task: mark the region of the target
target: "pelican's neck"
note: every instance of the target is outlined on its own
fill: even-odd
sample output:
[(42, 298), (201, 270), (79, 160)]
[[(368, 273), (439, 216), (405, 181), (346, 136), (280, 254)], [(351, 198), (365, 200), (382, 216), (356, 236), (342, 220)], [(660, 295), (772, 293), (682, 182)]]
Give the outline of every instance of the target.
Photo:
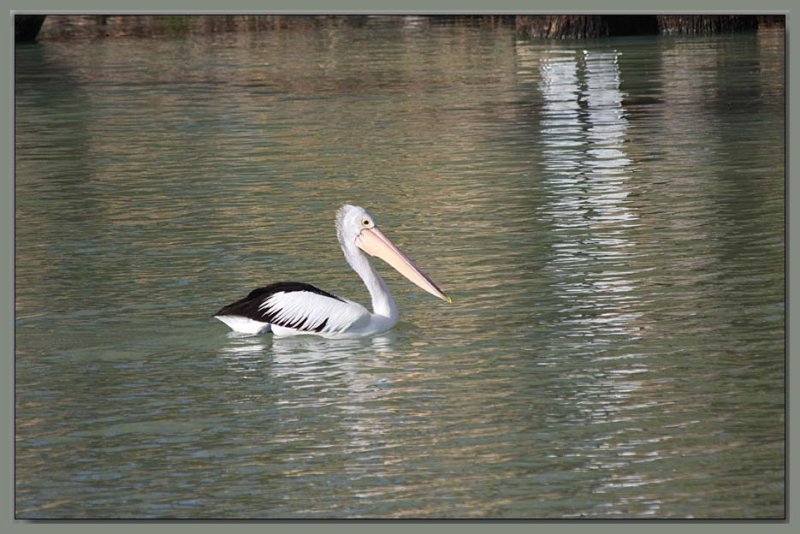
[(360, 250), (353, 244), (343, 244), (342, 248), (346, 259), (355, 272), (360, 276), (367, 288), (371, 297), (373, 312), (376, 315), (384, 317), (395, 323), (399, 317), (398, 309), (394, 299), (383, 280), (374, 268), (369, 260), (367, 255)]

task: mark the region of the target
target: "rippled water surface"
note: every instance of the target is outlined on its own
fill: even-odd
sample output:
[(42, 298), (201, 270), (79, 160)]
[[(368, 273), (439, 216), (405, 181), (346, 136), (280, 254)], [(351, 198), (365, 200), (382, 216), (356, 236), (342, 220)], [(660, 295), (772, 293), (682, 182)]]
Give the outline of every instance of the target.
[[(705, 37), (651, 37), (589, 41), (520, 41), (507, 27), (411, 24), (375, 19), (361, 26), (165, 38), (51, 42), (17, 47), (16, 60), (16, 514), (22, 518), (353, 518), (357, 517), (626, 518), (780, 518), (784, 512), (784, 52), (782, 31)], [(450, 306), (419, 290), (382, 263), (378, 267), (399, 301), (402, 322), (385, 335), (354, 341), (231, 336), (210, 314), (254, 288), (278, 280), (300, 280), (367, 304), (368, 293), (341, 256), (333, 225), (336, 208), (347, 201), (370, 208), (385, 233), (454, 298)]]

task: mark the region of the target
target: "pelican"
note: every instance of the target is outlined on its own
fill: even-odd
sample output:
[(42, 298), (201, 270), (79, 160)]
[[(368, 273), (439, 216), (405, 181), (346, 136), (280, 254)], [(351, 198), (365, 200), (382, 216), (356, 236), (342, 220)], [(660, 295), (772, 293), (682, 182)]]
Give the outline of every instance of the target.
[(337, 296), (305, 283), (293, 282), (278, 282), (254, 290), (245, 297), (220, 309), (214, 316), (236, 332), (248, 334), (261, 334), (271, 332), (276, 336), (312, 334), (330, 338), (350, 338), (368, 336), (389, 330), (398, 322), (399, 313), (395, 300), (382, 279), (369, 261), (368, 255), (379, 257), (420, 288), (445, 301), (453, 301), (413, 264), (378, 228), (373, 217), (363, 207), (344, 205), (337, 211), (336, 222), (337, 237), (347, 262), (363, 281), (371, 296), (372, 312), (360, 304)]

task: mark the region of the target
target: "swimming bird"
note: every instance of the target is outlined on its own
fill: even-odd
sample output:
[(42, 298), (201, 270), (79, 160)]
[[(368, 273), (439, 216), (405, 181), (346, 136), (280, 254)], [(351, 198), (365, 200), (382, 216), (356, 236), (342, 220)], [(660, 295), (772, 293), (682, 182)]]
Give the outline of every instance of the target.
[(336, 222), (337, 237), (347, 262), (363, 281), (371, 296), (372, 312), (359, 303), (334, 295), (309, 284), (297, 282), (278, 282), (254, 290), (245, 297), (220, 309), (214, 316), (238, 333), (261, 334), (271, 332), (276, 336), (312, 334), (329, 338), (347, 338), (367, 336), (389, 330), (399, 321), (399, 312), (395, 301), (383, 280), (371, 264), (368, 256), (376, 256), (383, 260), (420, 288), (441, 299), (451, 303), (450, 298), (425, 275), (379, 230), (372, 215), (361, 206), (344, 205), (337, 211)]

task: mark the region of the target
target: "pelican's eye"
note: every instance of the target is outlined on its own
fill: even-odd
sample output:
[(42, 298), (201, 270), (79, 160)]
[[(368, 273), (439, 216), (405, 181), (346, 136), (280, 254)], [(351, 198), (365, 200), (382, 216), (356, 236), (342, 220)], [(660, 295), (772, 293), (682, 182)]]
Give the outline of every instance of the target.
[(368, 228), (373, 224), (371, 222), (367, 217), (363, 218), (361, 222), (363, 227)]

